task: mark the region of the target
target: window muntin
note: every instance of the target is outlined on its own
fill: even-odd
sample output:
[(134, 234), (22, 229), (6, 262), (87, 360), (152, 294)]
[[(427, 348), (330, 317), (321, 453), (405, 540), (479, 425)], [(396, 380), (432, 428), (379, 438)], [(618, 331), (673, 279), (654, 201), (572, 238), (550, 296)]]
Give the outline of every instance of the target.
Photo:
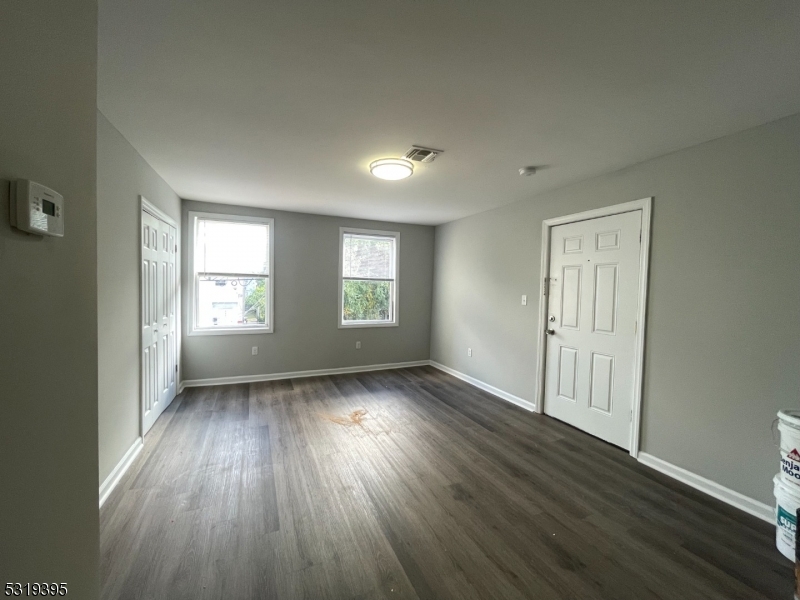
[(341, 228), (340, 233), (340, 278), (339, 327), (347, 327), (389, 326), (397, 324), (397, 282), (399, 233)]
[(272, 237), (273, 219), (202, 213), (190, 213), (193, 237), (192, 253), (193, 289), (193, 306), (191, 334), (244, 333), (272, 332)]

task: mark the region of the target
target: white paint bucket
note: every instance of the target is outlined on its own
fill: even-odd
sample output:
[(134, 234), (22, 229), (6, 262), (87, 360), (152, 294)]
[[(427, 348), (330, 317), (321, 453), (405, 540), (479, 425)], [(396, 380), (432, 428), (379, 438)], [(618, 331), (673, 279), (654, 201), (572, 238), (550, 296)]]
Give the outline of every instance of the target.
[(783, 480), (800, 487), (800, 410), (782, 410), (778, 412), (778, 429), (780, 433), (780, 445), (781, 457), (780, 474)]
[(779, 474), (774, 477), (774, 490), (776, 501), (775, 515), (776, 521), (776, 546), (782, 554), (793, 562), (795, 561), (795, 537), (797, 526), (796, 514), (800, 504), (800, 486), (785, 482)]

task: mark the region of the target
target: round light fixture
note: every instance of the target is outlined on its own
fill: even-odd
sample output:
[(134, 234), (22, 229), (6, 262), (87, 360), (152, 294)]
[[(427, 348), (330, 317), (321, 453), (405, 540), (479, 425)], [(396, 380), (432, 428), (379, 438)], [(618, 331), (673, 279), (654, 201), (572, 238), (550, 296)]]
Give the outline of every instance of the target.
[(406, 178), (412, 175), (414, 170), (413, 164), (409, 160), (398, 158), (384, 158), (372, 162), (369, 166), (370, 172), (377, 177), (386, 180), (398, 180)]

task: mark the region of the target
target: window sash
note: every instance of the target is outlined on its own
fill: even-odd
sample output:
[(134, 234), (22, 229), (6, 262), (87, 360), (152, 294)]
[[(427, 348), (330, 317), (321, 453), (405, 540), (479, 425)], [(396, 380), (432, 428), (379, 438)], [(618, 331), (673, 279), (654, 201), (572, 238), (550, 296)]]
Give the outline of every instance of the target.
[(223, 277), (245, 279), (269, 279), (269, 274), (251, 273), (221, 272), (196, 272), (196, 277)]
[[(340, 241), (342, 257), (342, 261), (340, 267), (340, 276), (346, 279), (363, 280), (394, 280), (396, 277), (396, 263), (397, 239), (395, 235), (376, 234), (349, 232), (345, 232), (342, 236)], [(368, 240), (388, 243), (390, 250), (388, 265), (380, 265), (377, 270), (385, 270), (380, 268), (381, 266), (386, 267), (387, 275), (383, 277), (378, 275), (374, 276), (367, 274), (353, 274), (353, 259), (352, 255), (348, 261), (346, 258), (346, 250), (348, 240)], [(368, 264), (362, 267), (365, 270), (372, 270)], [(369, 259), (366, 255), (362, 259)], [(349, 275), (344, 274), (349, 271)]]
[(357, 277), (342, 277), (343, 280), (348, 281), (369, 281), (390, 282), (394, 282), (396, 278), (379, 278)]
[(372, 323), (379, 324), (387, 324), (395, 322), (395, 284), (394, 280), (380, 280), (370, 279), (348, 278), (344, 278), (344, 280), (354, 281), (373, 282), (377, 281), (390, 283), (390, 291), (388, 311), (389, 315), (387, 319), (345, 319), (344, 311), (345, 309), (344, 297), (345, 293), (344, 286), (342, 289), (342, 296), (341, 300), (342, 304), (341, 322), (348, 325), (353, 324), (368, 324)]
[(241, 220), (232, 219), (228, 216), (220, 216), (223, 218), (216, 218), (212, 216), (197, 216), (194, 225), (194, 257), (193, 264), (196, 273), (216, 273), (221, 274), (228, 273), (228, 271), (208, 271), (200, 270), (201, 265), (205, 266), (209, 262), (214, 262), (214, 259), (208, 260), (208, 250), (205, 239), (208, 234), (200, 235), (201, 223), (214, 223), (264, 228), (266, 232), (265, 265), (257, 270), (247, 271), (230, 270), (231, 273), (265, 276), (269, 275), (271, 263), (272, 233), (272, 223), (254, 221), (243, 217)]
[[(200, 305), (200, 284), (204, 275), (198, 272), (195, 277), (194, 288), (194, 320), (193, 329), (200, 332), (233, 330), (244, 329), (260, 329), (271, 328), (271, 312), (270, 308), (271, 292), (271, 283), (268, 276), (262, 275), (247, 275), (243, 276), (239, 275), (215, 274), (215, 276), (233, 279), (265, 280), (265, 323), (239, 323), (220, 325), (200, 325), (201, 314)], [(242, 316), (246, 316), (246, 311), (243, 311)], [(206, 281), (213, 281), (211, 278)]]

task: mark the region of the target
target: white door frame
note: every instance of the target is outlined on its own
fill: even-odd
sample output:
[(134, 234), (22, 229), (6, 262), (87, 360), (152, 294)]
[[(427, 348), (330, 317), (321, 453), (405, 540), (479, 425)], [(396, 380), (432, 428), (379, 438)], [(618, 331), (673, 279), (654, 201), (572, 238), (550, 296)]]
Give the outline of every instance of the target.
[(643, 366), (648, 283), (648, 268), (650, 251), (652, 196), (638, 200), (565, 216), (544, 220), (542, 224), (542, 240), (539, 317), (537, 334), (538, 338), (538, 354), (536, 378), (537, 384), (535, 400), (535, 412), (542, 414), (544, 410), (546, 359), (547, 302), (545, 296), (549, 277), (551, 230), (555, 226), (640, 210), (642, 211), (642, 233), (640, 263), (640, 275), (638, 293), (637, 326), (635, 336), (634, 365), (634, 393), (632, 411), (630, 446), (630, 456), (638, 458), (640, 439), (641, 409), (643, 390)]
[[(178, 374), (176, 378), (176, 396), (180, 394), (181, 386), (180, 376), (182, 372), (181, 367), (181, 284), (180, 253), (181, 243), (180, 239), (181, 231), (175, 220), (147, 200), (144, 196), (140, 195), (140, 208), (138, 216), (138, 246), (139, 268), (141, 272), (142, 256), (142, 212), (146, 211), (153, 216), (165, 222), (176, 229), (176, 244), (179, 250), (176, 254), (175, 276), (176, 280), (175, 318), (176, 322), (176, 363), (178, 367)], [(140, 437), (144, 439), (144, 415), (145, 411), (143, 390), (140, 383), (139, 399), (140, 403), (139, 420)], [(138, 276), (138, 302), (139, 308), (138, 321), (140, 326), (142, 319), (142, 289), (141, 276)], [(139, 381), (142, 381), (144, 367), (142, 361), (143, 350), (140, 331), (139, 338)]]

